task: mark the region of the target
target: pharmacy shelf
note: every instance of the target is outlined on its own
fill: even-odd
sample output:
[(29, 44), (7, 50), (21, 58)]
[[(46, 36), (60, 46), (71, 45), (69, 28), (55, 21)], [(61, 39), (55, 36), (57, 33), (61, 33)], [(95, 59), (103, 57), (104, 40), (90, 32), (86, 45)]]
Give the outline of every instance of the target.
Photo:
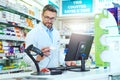
[(9, 7), (7, 7), (0, 5), (0, 10), (2, 10), (6, 11), (20, 15), (25, 17), (28, 18), (37, 20), (39, 22), (42, 20), (38, 19), (35, 17), (27, 13), (18, 11)]
[(19, 41), (24, 42), (25, 40), (26, 39), (15, 37), (17, 36), (12, 36), (4, 35), (0, 35), (0, 40), (4, 40), (15, 41)]
[(1, 21), (0, 19), (0, 24), (7, 25), (7, 26), (11, 26), (12, 27), (13, 26), (14, 27), (18, 26), (16, 27), (24, 28), (30, 30), (33, 28), (27, 26), (27, 27), (23, 25), (22, 26), (20, 25), (15, 25), (13, 22), (13, 24), (6, 21)]

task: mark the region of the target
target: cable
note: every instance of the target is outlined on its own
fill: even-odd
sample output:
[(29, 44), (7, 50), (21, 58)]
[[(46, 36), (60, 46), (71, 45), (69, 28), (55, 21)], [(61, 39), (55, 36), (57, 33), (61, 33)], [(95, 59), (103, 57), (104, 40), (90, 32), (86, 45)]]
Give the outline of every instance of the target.
[(49, 61), (46, 67), (47, 68), (51, 60), (51, 58), (47, 56), (46, 56), (49, 60)]

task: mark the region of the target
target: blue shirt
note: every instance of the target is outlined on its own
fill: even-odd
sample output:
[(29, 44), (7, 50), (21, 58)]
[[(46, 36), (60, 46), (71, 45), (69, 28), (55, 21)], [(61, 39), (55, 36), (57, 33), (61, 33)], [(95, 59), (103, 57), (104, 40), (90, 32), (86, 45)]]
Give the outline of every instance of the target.
[(53, 32), (53, 27), (49, 29), (44, 25), (42, 23), (42, 28), (45, 29), (49, 36), (52, 42), (53, 42), (53, 37), (52, 30)]
[(46, 26), (45, 26), (41, 23), (36, 27), (34, 28), (27, 34), (26, 39), (26, 47), (32, 44), (36, 47), (40, 49), (43, 47), (49, 46), (50, 47), (54, 47), (55, 49), (56, 50), (52, 50), (51, 49), (49, 58), (47, 57), (40, 61), (39, 64), (40, 68), (45, 67), (58, 67), (60, 62), (63, 62), (64, 60), (65, 59), (60, 56), (60, 37), (59, 33), (56, 29), (52, 27), (50, 31)]

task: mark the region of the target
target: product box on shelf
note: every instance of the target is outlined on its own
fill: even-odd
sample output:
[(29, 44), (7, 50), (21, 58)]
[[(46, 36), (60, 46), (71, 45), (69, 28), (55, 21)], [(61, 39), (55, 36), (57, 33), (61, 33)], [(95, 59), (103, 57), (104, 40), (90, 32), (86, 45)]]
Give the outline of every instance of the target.
[(0, 53), (3, 53), (4, 52), (3, 47), (2, 41), (0, 41)]
[(6, 22), (6, 11), (0, 11), (0, 22)]

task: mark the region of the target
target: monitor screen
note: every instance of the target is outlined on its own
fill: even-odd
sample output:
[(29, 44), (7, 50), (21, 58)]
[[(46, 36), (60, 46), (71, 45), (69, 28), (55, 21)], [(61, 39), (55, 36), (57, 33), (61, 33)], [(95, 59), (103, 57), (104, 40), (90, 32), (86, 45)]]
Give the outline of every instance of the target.
[(70, 41), (68, 46), (68, 50), (65, 57), (65, 61), (72, 61), (81, 60), (81, 67), (83, 64), (84, 68), (86, 66), (82, 63), (86, 63), (83, 61), (88, 59), (91, 48), (93, 42), (93, 38), (94, 38), (92, 35), (78, 34), (73, 33), (70, 38)]
[(65, 58), (65, 61), (81, 60), (82, 53), (83, 54), (85, 54), (84, 60), (85, 58), (85, 60), (88, 59), (88, 58), (91, 48), (93, 41), (93, 36), (90, 35), (78, 34), (73, 33), (70, 38), (70, 41), (68, 47), (68, 51)]

